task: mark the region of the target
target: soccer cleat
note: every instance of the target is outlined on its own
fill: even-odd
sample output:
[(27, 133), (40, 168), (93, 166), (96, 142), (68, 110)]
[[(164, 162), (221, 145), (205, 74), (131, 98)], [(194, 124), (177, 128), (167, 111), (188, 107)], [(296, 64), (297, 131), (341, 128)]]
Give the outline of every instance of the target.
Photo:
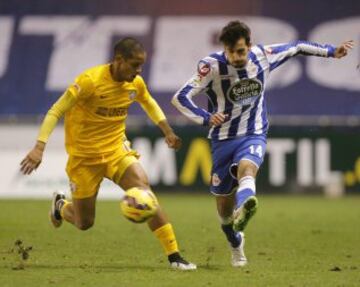
[(196, 270), (197, 268), (198, 267), (194, 264), (189, 262), (182, 258), (178, 252), (175, 253), (168, 256), (168, 258), (170, 263), (170, 267), (173, 269), (185, 271), (192, 270)]
[(258, 201), (256, 197), (254, 196), (250, 196), (244, 203), (243, 205), (238, 208), (234, 211), (234, 218), (233, 229), (238, 232), (243, 231), (251, 218), (256, 213), (258, 205)]
[(50, 220), (54, 227), (57, 228), (61, 226), (63, 220), (61, 216), (60, 211), (58, 207), (58, 202), (61, 200), (65, 200), (65, 194), (61, 191), (55, 191), (53, 194), (51, 209), (49, 213)]
[(248, 262), (244, 252), (245, 238), (244, 233), (240, 232), (239, 231), (239, 235), (241, 236), (241, 241), (240, 245), (236, 248), (231, 247), (231, 252), (232, 254), (231, 259), (231, 263), (233, 267), (242, 267), (246, 265), (247, 263)]

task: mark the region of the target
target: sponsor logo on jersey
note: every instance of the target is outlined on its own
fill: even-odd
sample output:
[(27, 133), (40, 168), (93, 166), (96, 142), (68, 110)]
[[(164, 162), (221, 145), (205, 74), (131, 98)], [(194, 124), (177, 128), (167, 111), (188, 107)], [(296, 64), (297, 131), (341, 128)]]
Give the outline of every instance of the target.
[(127, 110), (126, 108), (118, 107), (111, 108), (105, 107), (98, 107), (95, 113), (98, 115), (105, 117), (114, 117), (123, 116), (127, 115)]
[(227, 98), (232, 102), (235, 104), (242, 105), (248, 105), (255, 101), (261, 94), (262, 90), (262, 84), (259, 80), (255, 79), (243, 79), (235, 82), (229, 89), (227, 93)]
[(200, 76), (204, 77), (209, 74), (210, 70), (211, 70), (211, 66), (210, 63), (207, 62), (203, 60), (201, 60), (198, 65), (198, 72)]

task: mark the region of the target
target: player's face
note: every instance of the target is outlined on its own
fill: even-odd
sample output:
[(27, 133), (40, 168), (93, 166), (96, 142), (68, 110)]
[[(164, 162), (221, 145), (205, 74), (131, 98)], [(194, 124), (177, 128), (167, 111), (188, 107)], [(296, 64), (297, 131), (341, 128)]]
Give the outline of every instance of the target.
[(116, 81), (123, 81), (132, 82), (136, 76), (140, 74), (142, 71), (142, 67), (145, 62), (146, 58), (146, 53), (142, 52), (141, 52), (134, 54), (133, 57), (126, 59), (121, 56), (120, 55), (115, 57), (113, 64), (112, 75)]
[(231, 65), (237, 68), (242, 68), (246, 66), (248, 59), (248, 55), (251, 45), (247, 45), (245, 39), (241, 37), (233, 47), (230, 47), (225, 45), (225, 52), (228, 60)]

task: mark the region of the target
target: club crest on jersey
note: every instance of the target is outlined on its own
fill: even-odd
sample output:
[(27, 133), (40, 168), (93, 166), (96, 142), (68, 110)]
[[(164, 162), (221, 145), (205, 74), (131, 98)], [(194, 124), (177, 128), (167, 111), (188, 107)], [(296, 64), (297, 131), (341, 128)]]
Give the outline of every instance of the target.
[(200, 76), (204, 77), (209, 74), (210, 70), (211, 70), (211, 66), (210, 63), (207, 62), (203, 60), (201, 60), (198, 65), (198, 72)]
[(128, 92), (130, 100), (132, 100), (136, 97), (137, 93), (136, 90), (132, 90), (128, 91)]
[(255, 99), (261, 95), (262, 89), (262, 84), (259, 80), (255, 79), (242, 79), (242, 80), (234, 82), (227, 92), (227, 97), (232, 103), (240, 105), (248, 105), (252, 103)]
[(219, 178), (218, 174), (214, 173), (212, 176), (212, 185), (215, 186), (219, 186), (221, 182), (220, 178)]

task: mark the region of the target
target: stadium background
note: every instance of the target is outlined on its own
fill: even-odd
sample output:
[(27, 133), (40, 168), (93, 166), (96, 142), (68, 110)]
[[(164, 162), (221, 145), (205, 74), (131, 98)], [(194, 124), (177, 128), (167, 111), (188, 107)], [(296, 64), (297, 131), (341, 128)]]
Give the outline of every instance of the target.
[[(182, 286), (275, 286), (360, 287), (360, 230), (359, 226), (360, 210), (360, 101), (360, 0), (320, 0), (316, 1), (264, 0), (181, 1), (99, 0), (76, 1), (72, 0), (0, 0), (0, 287), (27, 286)], [(135, 36), (143, 42), (149, 55), (143, 74), (153, 95), (157, 99), (184, 142), (183, 149), (176, 154), (166, 147), (160, 133), (136, 106), (132, 107), (128, 123), (128, 134), (134, 146), (142, 155), (142, 161), (158, 196), (176, 231), (182, 254), (198, 265), (198, 271), (190, 273), (171, 272), (156, 240), (145, 226), (132, 224), (121, 217), (118, 205), (122, 192), (110, 182), (103, 182), (100, 197), (114, 199), (96, 202), (96, 225), (85, 233), (64, 223), (60, 230), (50, 227), (47, 216), (51, 194), (54, 189), (69, 189), (65, 171), (66, 157), (63, 145), (63, 129), (61, 125), (53, 132), (40, 169), (28, 178), (18, 174), (19, 163), (33, 145), (42, 119), (47, 110), (79, 72), (88, 67), (106, 62), (111, 58), (113, 42), (124, 36)], [(230, 254), (220, 228), (213, 197), (208, 194), (209, 171), (211, 166), (209, 148), (204, 128), (191, 125), (171, 107), (170, 100), (173, 94), (194, 71), (197, 61), (209, 53), (221, 49), (216, 40), (220, 28), (231, 19), (239, 19), (248, 23), (253, 31), (254, 42), (266, 44), (300, 39), (338, 44), (345, 40), (355, 39), (355, 49), (343, 60), (300, 57), (291, 60), (272, 74), (267, 99), (271, 123), (268, 151), (258, 179), (260, 209), (246, 230), (246, 250), (250, 265), (239, 270), (229, 265)], [(16, 244), (20, 239), (24, 247), (32, 247), (26, 260)], [(207, 105), (204, 97), (198, 99), (200, 105)], [(323, 198), (324, 193), (331, 197), (347, 196), (334, 199)]]
[[(183, 190), (194, 192), (207, 192), (211, 162), (208, 142), (204, 139), (207, 130), (189, 124), (170, 104), (171, 95), (194, 73), (196, 62), (210, 52), (222, 49), (216, 40), (220, 28), (231, 19), (239, 19), (248, 23), (252, 29), (254, 42), (262, 44), (284, 42), (299, 39), (338, 44), (345, 40), (355, 39), (355, 49), (342, 61), (312, 57), (296, 57), (273, 73), (267, 95), (267, 101), (271, 124), (267, 156), (259, 177), (259, 192), (313, 193), (323, 192), (335, 196), (347, 192), (358, 193), (360, 186), (360, 103), (360, 47), (360, 1), (288, 1), (284, 0), (270, 1), (197, 1), (166, 2), (160, 1), (57, 1), (53, 0), (23, 1), (0, 1), (0, 155), (2, 162), (0, 169), (0, 197), (49, 197), (50, 191), (56, 188), (67, 189), (67, 180), (64, 170), (66, 156), (63, 146), (63, 134), (61, 126), (56, 129), (49, 143), (42, 166), (33, 176), (24, 178), (17, 173), (20, 160), (34, 143), (42, 117), (76, 75), (84, 69), (107, 61), (111, 58), (113, 42), (124, 36), (137, 36), (144, 44), (149, 56), (143, 74), (151, 91), (184, 141), (184, 148), (177, 153), (167, 149), (158, 130), (149, 123), (140, 108), (134, 105), (131, 109), (128, 125), (128, 135), (134, 146), (142, 155), (142, 161), (149, 174), (154, 189), (172, 192)], [(105, 181), (100, 196), (108, 198), (118, 198), (115, 186)], [(201, 105), (206, 105), (205, 96), (195, 100)]]

